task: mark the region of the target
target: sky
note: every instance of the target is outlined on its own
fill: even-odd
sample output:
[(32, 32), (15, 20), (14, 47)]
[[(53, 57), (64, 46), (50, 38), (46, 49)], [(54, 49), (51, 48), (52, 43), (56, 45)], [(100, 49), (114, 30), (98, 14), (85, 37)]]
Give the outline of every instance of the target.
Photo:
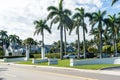
[[(4, 30), (8, 32), (8, 35), (15, 34), (19, 36), (20, 36), (20, 38), (24, 40), (25, 39), (29, 37), (31, 37), (38, 41), (41, 40), (41, 35), (33, 35), (35, 30), (35, 25), (33, 23), (35, 20), (46, 19), (49, 12), (47, 11), (47, 7), (50, 6), (54, 6), (58, 7), (58, 4), (59, 0), (0, 0), (0, 30)], [(75, 11), (76, 13), (75, 8), (81, 8), (81, 7), (85, 8), (85, 11), (88, 12), (95, 12), (99, 10), (103, 10), (101, 11), (107, 10), (107, 14), (111, 14), (112, 15), (119, 12), (120, 10), (120, 2), (116, 3), (115, 5), (111, 7), (111, 1), (113, 0), (64, 0), (63, 4), (64, 8), (66, 8), (71, 10), (74, 15)], [(54, 42), (52, 41), (56, 41), (60, 40), (60, 34), (59, 36), (60, 31), (58, 30), (57, 29), (57, 25), (53, 25), (52, 30), (52, 34), (49, 34), (49, 33), (45, 31), (45, 44), (51, 44)], [(68, 35), (67, 33), (67, 40), (68, 42), (72, 42), (76, 40), (77, 40), (77, 36), (74, 30), (71, 35)], [(86, 35), (86, 39), (90, 40), (90, 39), (94, 37), (87, 34), (89, 34), (89, 31)], [(80, 35), (81, 41), (83, 40), (82, 29), (81, 27), (80, 29)], [(91, 27), (87, 21), (87, 26), (88, 32), (91, 28)], [(49, 20), (48, 25), (49, 27), (50, 22)]]

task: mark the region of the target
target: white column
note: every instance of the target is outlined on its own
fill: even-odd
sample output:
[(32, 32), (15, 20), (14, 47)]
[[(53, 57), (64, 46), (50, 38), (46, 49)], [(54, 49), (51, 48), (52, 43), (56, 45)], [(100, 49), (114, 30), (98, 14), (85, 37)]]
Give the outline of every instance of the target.
[(24, 60), (28, 61), (29, 60), (29, 56), (30, 50), (29, 52), (29, 47), (30, 46), (26, 45), (26, 56)]
[(9, 56), (9, 53), (6, 47), (6, 45), (3, 45), (4, 53), (5, 51), (5, 56)]
[(9, 56), (9, 52), (8, 49), (5, 49), (5, 56)]
[(41, 47), (41, 59), (45, 59), (45, 48), (43, 47)]

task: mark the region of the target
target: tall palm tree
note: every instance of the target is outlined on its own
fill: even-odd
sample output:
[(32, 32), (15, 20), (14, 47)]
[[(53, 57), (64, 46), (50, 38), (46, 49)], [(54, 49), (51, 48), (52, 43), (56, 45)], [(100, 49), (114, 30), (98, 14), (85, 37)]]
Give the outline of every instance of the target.
[(52, 19), (51, 24), (51, 28), (53, 24), (60, 23), (58, 25), (58, 29), (60, 29), (60, 58), (63, 59), (63, 27), (66, 26), (70, 28), (72, 22), (68, 15), (69, 13), (70, 15), (70, 11), (67, 9), (63, 9), (63, 0), (60, 0), (58, 8), (54, 6), (50, 6), (48, 7), (48, 11), (50, 11), (49, 15), (48, 15), (47, 19)]
[(100, 54), (100, 58), (102, 58), (102, 46), (103, 42), (102, 44), (102, 38), (103, 28), (105, 21), (104, 16), (105, 18), (106, 11), (101, 12), (100, 10), (97, 12), (92, 13), (92, 18), (90, 22), (90, 23), (92, 26), (92, 28), (97, 27), (99, 34), (99, 38), (100, 42), (99, 40), (100, 44), (99, 45), (100, 49), (99, 50)]
[(118, 1), (120, 0), (112, 0), (112, 4), (110, 5), (113, 5)]
[(47, 24), (46, 25), (46, 20), (42, 21), (44, 20), (37, 20), (39, 21), (34, 21), (35, 26), (35, 30), (34, 35), (37, 34), (37, 35), (40, 34), (42, 35), (42, 47), (41, 45), (42, 51), (42, 55), (41, 53), (42, 59), (44, 59), (44, 54), (45, 56), (44, 49), (45, 51), (44, 46), (44, 30), (49, 31), (47, 32), (51, 33), (51, 31)]
[(11, 44), (11, 48), (13, 49), (12, 53), (14, 54), (15, 48), (18, 43), (19, 39), (19, 36), (15, 35), (9, 35), (9, 41)]
[(97, 28), (92, 29), (94, 28), (92, 28), (89, 33), (89, 35), (93, 35), (94, 37), (94, 42), (99, 50), (99, 46), (97, 45), (99, 45), (98, 41), (99, 43), (98, 39), (99, 41), (99, 33)]
[(3, 51), (4, 53), (4, 47), (5, 49), (8, 45), (5, 44), (8, 42), (8, 38), (7, 31), (1, 30), (0, 31), (0, 38), (2, 43)]
[(73, 27), (74, 26), (76, 26), (76, 32), (78, 36), (78, 55), (80, 52), (80, 47), (79, 43), (80, 45), (79, 32), (79, 27), (81, 26), (83, 29), (83, 44), (84, 54), (84, 58), (86, 58), (86, 54), (85, 56), (86, 51), (86, 47), (85, 44), (86, 46), (85, 39), (85, 31), (87, 34), (87, 29), (85, 21), (85, 17), (89, 17), (91, 15), (89, 13), (85, 13), (84, 8), (79, 8), (81, 9), (78, 8), (74, 9), (78, 11), (78, 12), (74, 14), (73, 19), (75, 19)]
[[(117, 23), (117, 19), (115, 13), (113, 16), (109, 15), (108, 14), (109, 18), (105, 20), (107, 20), (108, 20), (108, 30), (112, 39), (113, 39), (114, 52), (114, 56), (117, 55), (117, 49), (116, 40), (117, 36), (119, 33), (119, 27)], [(106, 22), (107, 22), (107, 21), (106, 21)]]

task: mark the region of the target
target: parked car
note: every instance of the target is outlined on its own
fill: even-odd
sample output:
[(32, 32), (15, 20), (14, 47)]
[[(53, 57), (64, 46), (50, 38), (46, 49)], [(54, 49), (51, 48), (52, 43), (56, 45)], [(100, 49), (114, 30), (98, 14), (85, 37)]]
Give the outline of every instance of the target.
[(66, 59), (73, 58), (77, 58), (77, 55), (75, 54), (66, 54), (68, 55), (64, 55), (63, 58)]

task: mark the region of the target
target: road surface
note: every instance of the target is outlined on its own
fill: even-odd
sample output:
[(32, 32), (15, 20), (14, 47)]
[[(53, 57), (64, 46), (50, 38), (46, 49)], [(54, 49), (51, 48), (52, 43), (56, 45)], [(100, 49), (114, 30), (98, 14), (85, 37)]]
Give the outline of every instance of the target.
[(14, 65), (10, 64), (1, 64), (0, 62), (0, 80), (120, 80), (120, 76), (118, 75), (119, 76), (112, 75), (102, 74), (95, 72), (97, 73), (88, 72), (73, 70), (62, 69), (54, 68), (43, 67), (29, 66)]

